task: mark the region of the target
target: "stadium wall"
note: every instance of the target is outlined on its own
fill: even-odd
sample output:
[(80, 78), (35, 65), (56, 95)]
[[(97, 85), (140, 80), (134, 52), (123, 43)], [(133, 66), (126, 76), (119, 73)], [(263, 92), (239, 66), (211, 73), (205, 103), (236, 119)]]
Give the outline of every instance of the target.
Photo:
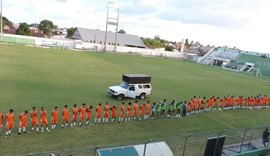
[[(4, 34), (3, 36), (3, 40), (4, 42), (9, 44), (24, 45), (37, 46), (48, 47), (66, 49), (77, 49), (81, 50), (98, 51), (103, 51), (104, 49), (104, 45), (102, 44), (97, 44), (93, 43), (83, 42), (79, 40), (61, 40), (45, 38), (41, 38), (28, 36), (14, 35), (8, 34)], [(184, 53), (176, 52), (172, 52), (166, 51), (156, 50), (141, 48), (127, 47), (121, 46), (117, 46), (117, 50), (115, 50), (119, 53), (132, 53), (145, 56), (158, 56), (172, 58), (180, 59), (184, 59)], [(107, 45), (107, 46), (106, 50), (109, 51), (113, 52), (115, 47), (115, 46), (111, 45)]]

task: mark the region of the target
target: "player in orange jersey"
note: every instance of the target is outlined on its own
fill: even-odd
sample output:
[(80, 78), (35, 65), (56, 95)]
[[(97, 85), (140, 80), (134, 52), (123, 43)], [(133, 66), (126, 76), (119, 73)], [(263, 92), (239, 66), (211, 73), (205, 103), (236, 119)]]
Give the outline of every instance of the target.
[(51, 114), (51, 123), (52, 121), (51, 125), (51, 129), (54, 130), (55, 129), (58, 122), (58, 116), (59, 114), (58, 107), (55, 107)]
[[(149, 99), (146, 104), (146, 112), (144, 118), (146, 120), (150, 117), (151, 111), (151, 105)], [(172, 113), (172, 109), (170, 112), (170, 116)]]
[(0, 113), (0, 132), (1, 132), (3, 124), (3, 115), (1, 111)]
[(213, 101), (213, 97), (209, 97), (211, 98), (207, 99), (207, 106), (206, 111), (210, 111), (211, 107), (212, 109)]
[(133, 103), (129, 102), (127, 108), (126, 122), (131, 120), (132, 110), (132, 105), (131, 104)]
[(65, 105), (62, 113), (62, 123), (61, 128), (64, 128), (64, 124), (67, 129), (68, 127), (69, 113), (68, 105)]
[(37, 118), (38, 114), (38, 110), (37, 112), (36, 107), (33, 107), (31, 113), (30, 112), (31, 120), (32, 131), (34, 131), (36, 127), (36, 131), (38, 132), (39, 131), (38, 120), (38, 116)]
[(202, 107), (203, 103), (202, 105), (202, 100), (200, 96), (198, 96), (197, 103), (198, 104), (197, 108), (198, 112), (201, 112)]
[(145, 109), (145, 103), (144, 103), (138, 108), (140, 109), (140, 113), (139, 120), (142, 120), (143, 115), (144, 117)]
[(123, 122), (123, 119), (125, 115), (125, 104), (123, 101), (120, 108), (120, 110), (119, 123)]
[(14, 127), (14, 123), (15, 121), (14, 116), (13, 109), (10, 109), (9, 113), (7, 113), (5, 118), (6, 124), (6, 136), (7, 138), (10, 134), (11, 135), (12, 130)]
[(136, 100), (133, 106), (134, 114), (133, 115), (133, 119), (136, 120), (138, 113), (139, 108), (138, 101)]
[(219, 109), (220, 105), (219, 107), (219, 100), (220, 102), (219, 97), (217, 97), (213, 99), (213, 104), (214, 102), (213, 106), (214, 104), (214, 110), (215, 110)]
[(249, 97), (245, 97), (247, 98), (244, 98), (244, 106), (246, 109), (249, 105), (248, 106), (249, 102)]
[(74, 127), (76, 126), (77, 117), (78, 113), (78, 109), (76, 104), (74, 104), (72, 110), (72, 116), (71, 127), (75, 126)]
[(41, 107), (40, 115), (41, 125), (41, 132), (43, 132), (43, 128), (46, 127), (46, 129), (49, 133), (50, 131), (48, 125), (47, 116), (47, 112), (45, 108), (43, 107)]
[(198, 107), (197, 101), (197, 97), (195, 95), (193, 98), (193, 107), (194, 113), (197, 113), (197, 105)]
[(79, 110), (79, 112), (80, 116), (79, 114), (80, 120), (79, 125), (81, 128), (82, 124), (82, 123), (85, 117), (85, 108), (86, 110), (85, 105), (87, 104), (83, 103)]
[(86, 125), (90, 124), (89, 123), (89, 121), (92, 115), (92, 110), (93, 106), (92, 105), (86, 108)]
[(100, 102), (96, 109), (96, 113), (95, 124), (98, 124), (96, 123), (100, 124), (101, 122), (102, 106), (102, 102), (101, 104)]
[(114, 122), (115, 118), (116, 120), (117, 114), (117, 106), (115, 105), (114, 104), (111, 108), (111, 122)]
[(21, 130), (23, 130), (23, 133), (27, 133), (26, 132), (27, 119), (28, 111), (24, 111), (26, 112), (21, 113), (19, 117), (20, 122), (19, 126), (19, 130), (18, 135), (21, 135)]
[(104, 112), (103, 121), (103, 125), (106, 121), (107, 125), (109, 122), (108, 121), (109, 115), (110, 107), (108, 102), (107, 101), (104, 107)]

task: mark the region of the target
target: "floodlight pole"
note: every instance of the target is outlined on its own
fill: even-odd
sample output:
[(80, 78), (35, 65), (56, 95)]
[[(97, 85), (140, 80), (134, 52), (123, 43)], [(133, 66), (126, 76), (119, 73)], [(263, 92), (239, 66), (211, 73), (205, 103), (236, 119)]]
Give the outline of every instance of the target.
[(183, 154), (182, 155), (184, 156), (185, 154), (186, 143), (188, 138), (193, 136), (192, 135), (191, 133), (190, 135), (186, 136), (185, 139), (183, 150)]
[(145, 142), (144, 147), (144, 149), (143, 156), (145, 156), (146, 152), (146, 145), (153, 140), (149, 139), (149, 140)]
[(241, 155), (242, 148), (246, 134), (246, 132), (250, 129), (252, 128), (250, 127), (248, 128), (246, 128), (244, 132), (244, 134), (240, 148), (239, 154), (240, 153)]
[(97, 149), (99, 149), (98, 145), (94, 150), (94, 156), (96, 156)]
[(104, 46), (104, 52), (106, 52), (107, 38), (108, 25), (109, 11), (109, 7), (107, 3), (107, 12), (106, 25), (105, 37)]
[(224, 133), (225, 131), (226, 130), (221, 130), (223, 131), (218, 132), (218, 134), (216, 142), (215, 149), (213, 155), (214, 156), (216, 155), (216, 152), (218, 144), (220, 134)]
[[(107, 35), (108, 31), (108, 26), (111, 25), (116, 26), (115, 38), (114, 45), (115, 43), (114, 51), (115, 53), (117, 49), (118, 35), (118, 31), (119, 15), (119, 7), (114, 3), (109, 1), (107, 5), (107, 12), (106, 27), (105, 36), (104, 47), (104, 51), (107, 51), (107, 45), (108, 33)], [(110, 17), (110, 10), (112, 10), (118, 15), (115, 17)]]
[(117, 49), (118, 35), (118, 30), (119, 16), (119, 8), (117, 8), (117, 16), (116, 29), (115, 42), (115, 46), (114, 51), (115, 53)]
[(2, 0), (1, 1), (1, 7), (0, 20), (0, 42), (4, 41), (3, 40), (3, 16), (2, 18), (3, 14), (2, 11), (3, 11), (2, 7), (3, 9), (2, 4)]

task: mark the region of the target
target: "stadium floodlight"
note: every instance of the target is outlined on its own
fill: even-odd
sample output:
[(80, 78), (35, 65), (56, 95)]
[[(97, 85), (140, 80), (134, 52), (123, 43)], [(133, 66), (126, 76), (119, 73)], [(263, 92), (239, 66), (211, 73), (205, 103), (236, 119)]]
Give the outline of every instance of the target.
[(4, 41), (3, 40), (3, 21), (2, 17), (3, 19), (2, 14), (2, 7), (3, 9), (2, 4), (2, 0), (0, 0), (1, 2), (0, 3), (1, 7), (0, 10), (1, 8), (0, 17), (0, 42)]
[[(116, 26), (115, 39), (114, 43), (115, 47), (114, 48), (114, 52), (116, 52), (118, 39), (118, 31), (119, 15), (119, 6), (115, 3), (111, 1), (108, 1), (107, 6), (107, 12), (106, 27), (105, 36), (104, 47), (104, 51), (108, 50), (107, 49), (107, 40), (108, 26), (111, 25)], [(116, 13), (116, 17), (111, 17), (111, 16), (110, 12), (113, 11), (113, 13)]]

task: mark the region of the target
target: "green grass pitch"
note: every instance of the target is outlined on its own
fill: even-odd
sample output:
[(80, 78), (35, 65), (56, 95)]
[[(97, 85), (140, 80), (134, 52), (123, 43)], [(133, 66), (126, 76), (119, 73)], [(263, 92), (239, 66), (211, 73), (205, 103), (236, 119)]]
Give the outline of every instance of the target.
[[(71, 107), (75, 102), (79, 105), (84, 102), (95, 107), (100, 102), (104, 103), (108, 100), (110, 104), (120, 104), (120, 102), (110, 97), (107, 93), (108, 86), (120, 84), (122, 73), (140, 73), (152, 75), (153, 94), (146, 98), (152, 101), (157, 101), (164, 98), (168, 101), (175, 100), (186, 100), (194, 96), (209, 96), (240, 95), (247, 96), (256, 95), (259, 93), (269, 95), (270, 87), (269, 79), (257, 78), (248, 75), (230, 72), (214, 67), (201, 65), (189, 62), (176, 60), (167, 59), (159, 57), (155, 58), (126, 55), (122, 55), (98, 52), (78, 52), (65, 50), (45, 49), (17, 46), (0, 45), (0, 111), (6, 113), (10, 108), (14, 109), (16, 118), (15, 128), (13, 132), (17, 132), (18, 124), (18, 115), (25, 110), (31, 110), (32, 106), (38, 107), (45, 106), (49, 114), (50, 114), (54, 106), (59, 106), (60, 111), (66, 103)], [(50, 133), (32, 133), (28, 127), (28, 134), (19, 136), (15, 133), (7, 139), (3, 137), (3, 132), (1, 132), (0, 143), (0, 155), (15, 155), (47, 151), (81, 148), (99, 145), (118, 144), (136, 141), (143, 141), (149, 138), (160, 138), (186, 134), (213, 131), (217, 131), (223, 129), (244, 128), (250, 126), (265, 125), (270, 123), (270, 115), (269, 110), (237, 110), (239, 111), (215, 112), (203, 113), (185, 118), (179, 119), (163, 119), (156, 121), (146, 121), (121, 124), (97, 125), (90, 124), (90, 126), (81, 128), (58, 129)], [(173, 149), (175, 153), (179, 153), (178, 149)], [(133, 101), (131, 98), (124, 101)]]

